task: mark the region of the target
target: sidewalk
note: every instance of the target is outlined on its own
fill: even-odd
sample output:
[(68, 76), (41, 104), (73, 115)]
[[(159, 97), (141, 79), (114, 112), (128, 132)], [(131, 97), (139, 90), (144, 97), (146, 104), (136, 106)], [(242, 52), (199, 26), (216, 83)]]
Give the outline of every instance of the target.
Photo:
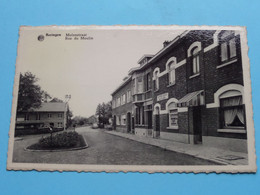
[(208, 147), (201, 145), (194, 145), (176, 142), (168, 140), (152, 138), (150, 137), (143, 137), (131, 134), (124, 133), (113, 131), (105, 131), (106, 133), (126, 138), (132, 140), (151, 145), (159, 147), (168, 150), (193, 156), (199, 158), (212, 161), (220, 164), (227, 165), (247, 165), (248, 163), (248, 156), (246, 153), (236, 152), (220, 149), (212, 147)]

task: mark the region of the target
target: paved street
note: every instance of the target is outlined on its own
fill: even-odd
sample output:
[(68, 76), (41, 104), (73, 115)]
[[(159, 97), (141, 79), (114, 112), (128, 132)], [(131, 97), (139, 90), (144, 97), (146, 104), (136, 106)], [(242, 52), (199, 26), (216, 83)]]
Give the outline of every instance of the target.
[(158, 147), (145, 144), (113, 135), (107, 134), (104, 130), (96, 129), (91, 129), (88, 127), (81, 127), (76, 130), (83, 135), (87, 141), (89, 146), (88, 148), (82, 150), (55, 152), (35, 152), (25, 151), (24, 148), (36, 142), (43, 135), (31, 136), (27, 136), (20, 140), (16, 140), (14, 144), (14, 150), (13, 161), (16, 162), (41, 163), (74, 164), (97, 164), (134, 165), (215, 165), (215, 163), (183, 154), (162, 149)]

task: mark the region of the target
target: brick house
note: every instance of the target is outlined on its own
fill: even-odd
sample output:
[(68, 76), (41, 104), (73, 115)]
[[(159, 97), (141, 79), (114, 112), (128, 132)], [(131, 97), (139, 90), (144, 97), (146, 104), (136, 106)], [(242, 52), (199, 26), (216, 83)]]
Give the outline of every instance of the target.
[(123, 132), (129, 132), (133, 129), (132, 120), (132, 88), (132, 78), (130, 77), (126, 77), (121, 85), (111, 94), (113, 97), (112, 104), (113, 128), (116, 130)]
[[(229, 148), (229, 150), (247, 152), (247, 136), (245, 114), (243, 73), (241, 55), (240, 37), (239, 32), (233, 31), (197, 30), (184, 32), (171, 41), (165, 41), (161, 50), (154, 55), (145, 55), (138, 61), (139, 67), (130, 70), (128, 80), (131, 80), (127, 86), (120, 86), (112, 95), (113, 101), (117, 94), (125, 93), (126, 87), (132, 90), (132, 94), (133, 101), (128, 106), (128, 113), (132, 109), (131, 115), (132, 130), (136, 135), (156, 137), (191, 144), (201, 144), (216, 147)], [(119, 116), (123, 111), (120, 106), (113, 107), (113, 116)]]
[(27, 131), (29, 132), (27, 133), (34, 133), (41, 132), (45, 129), (49, 127), (50, 125), (54, 127), (54, 129), (59, 130), (63, 130), (67, 125), (68, 116), (67, 118), (68, 107), (67, 103), (59, 102), (43, 102), (39, 108), (33, 108), (28, 111), (24, 112), (18, 112), (16, 118), (16, 132)]

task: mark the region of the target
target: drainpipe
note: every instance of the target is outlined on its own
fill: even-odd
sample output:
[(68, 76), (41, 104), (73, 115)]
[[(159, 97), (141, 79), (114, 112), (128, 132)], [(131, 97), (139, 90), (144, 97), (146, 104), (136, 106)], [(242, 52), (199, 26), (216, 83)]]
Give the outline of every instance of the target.
[(188, 109), (188, 113), (187, 111), (188, 115), (188, 144), (190, 144), (190, 127), (189, 123), (190, 119), (189, 114), (189, 107)]
[[(189, 82), (188, 74), (190, 63), (190, 59), (188, 58), (187, 51), (186, 53), (186, 94), (188, 94), (188, 80)], [(188, 113), (187, 111), (188, 117), (188, 144), (190, 144), (190, 119), (189, 112), (189, 108), (187, 105), (187, 107)], [(186, 43), (184, 48), (185, 50), (186, 52), (187, 50), (187, 48)]]

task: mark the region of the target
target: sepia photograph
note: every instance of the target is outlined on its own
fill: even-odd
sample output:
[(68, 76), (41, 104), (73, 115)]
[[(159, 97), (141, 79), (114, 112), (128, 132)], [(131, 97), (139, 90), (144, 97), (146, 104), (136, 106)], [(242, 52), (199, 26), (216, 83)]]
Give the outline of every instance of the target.
[(248, 56), (247, 36), (246, 27), (231, 26), (42, 26), (38, 27), (20, 26), (15, 79), (13, 91), (12, 115), (10, 124), (7, 169), (12, 170), (118, 172), (207, 172), (227, 172), (231, 173), (256, 172), (256, 163), (254, 129), (251, 91), (250, 68)]

